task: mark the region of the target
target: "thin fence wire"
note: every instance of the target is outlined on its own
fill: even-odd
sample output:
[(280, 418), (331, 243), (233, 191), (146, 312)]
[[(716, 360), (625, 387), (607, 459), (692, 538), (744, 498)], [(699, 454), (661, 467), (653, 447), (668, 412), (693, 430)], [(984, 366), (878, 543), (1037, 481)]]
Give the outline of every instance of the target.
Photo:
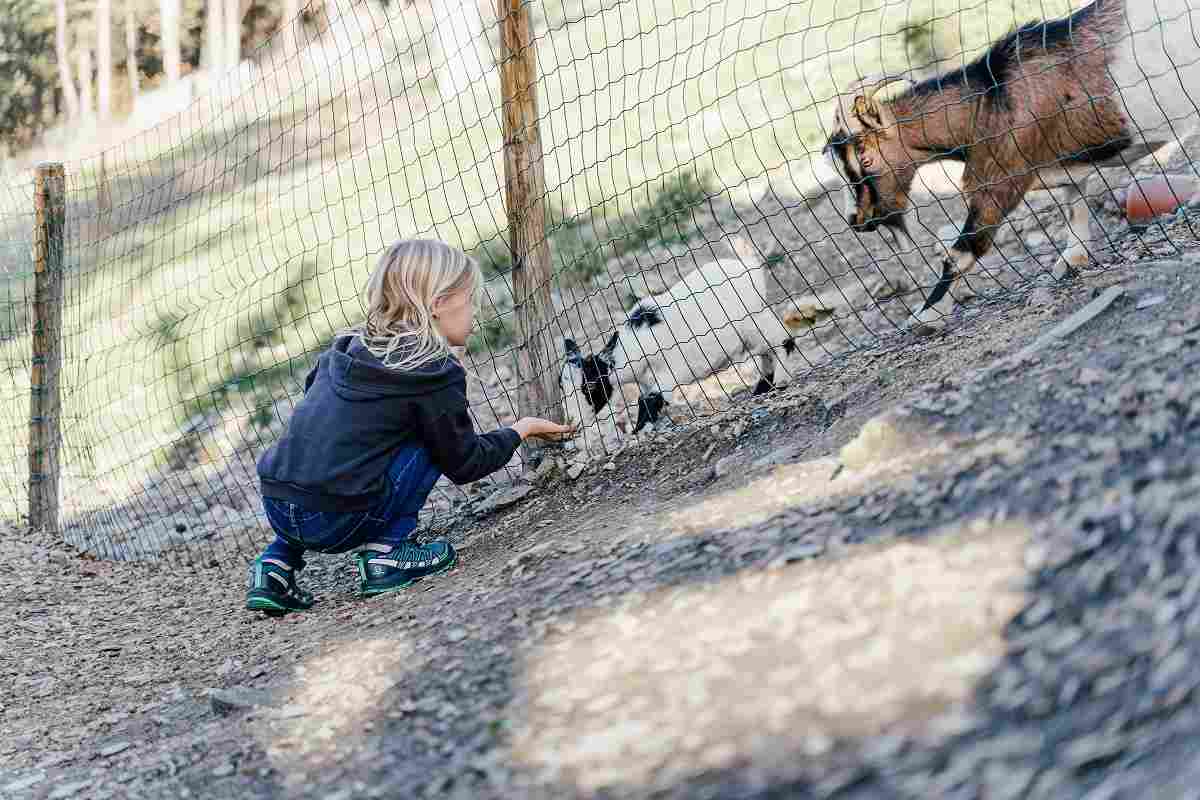
[[(587, 426), (558, 458), (607, 458), (636, 436), (640, 400), (660, 391), (669, 397), (659, 427), (725, 410), (768, 376), (777, 386), (800, 383), (855, 351), (898, 343), (947, 317), (982, 313), (978, 298), (1001, 298), (1046, 281), (1070, 240), (1063, 202), (1081, 190), (1092, 210), (1087, 269), (1106, 268), (1132, 254), (1187, 248), (1195, 240), (1186, 217), (1141, 231), (1122, 217), (1120, 204), (1135, 175), (1196, 175), (1187, 152), (1195, 105), (1170, 108), (1172, 148), (1140, 166), (1105, 168), (1052, 192), (1028, 193), (995, 228), (995, 247), (931, 312), (920, 312), (977, 197), (963, 190), (961, 156), (989, 144), (967, 136), (908, 164), (881, 150), (875, 175), (837, 175), (821, 156), (888, 137), (887, 130), (837, 130), (838, 93), (866, 73), (899, 73), (915, 81), (957, 74), (1014, 24), (1069, 12), (1068, 2), (953, 2), (681, 2), (677, 0), (533, 1), (546, 195), (540, 199), (553, 260), (551, 336), (562, 345), (559, 371), (567, 414)], [(397, 238), (439, 237), (474, 254), (489, 275), (483, 312), (465, 355), (472, 412), (481, 431), (550, 409), (519, 409), (520, 375), (505, 215), (499, 22), (494, 6), (327, 0), (295, 40), (278, 35), (227, 75), (186, 77), (195, 100), (149, 129), (123, 132), (101, 153), (67, 161), (67, 222), (62, 341), (62, 534), (68, 542), (103, 557), (200, 562), (247, 559), (270, 538), (257, 489), (256, 458), (282, 434), (307, 372), (337, 330), (363, 319), (362, 286), (378, 255)], [(32, 213), (32, 175), (9, 174), (0, 187), (0, 516), (18, 518), (27, 509)], [(847, 225), (843, 197), (874, 198), (889, 170), (921, 167), (906, 193), (909, 240)], [(441, 481), (423, 515), (423, 524), (436, 529), (520, 476), (519, 455), (501, 474), (464, 488)], [(1196, 57), (1181, 41), (1169, 64), (1186, 72)], [(965, 83), (951, 106), (989, 101)], [(1036, 63), (1036, 41), (1013, 64)]]

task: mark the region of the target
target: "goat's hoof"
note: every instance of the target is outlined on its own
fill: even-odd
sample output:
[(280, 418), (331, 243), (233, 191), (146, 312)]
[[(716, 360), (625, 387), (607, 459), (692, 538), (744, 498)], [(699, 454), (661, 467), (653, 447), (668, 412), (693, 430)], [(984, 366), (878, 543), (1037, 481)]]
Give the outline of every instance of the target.
[(1089, 255), (1085, 254), (1065, 255), (1059, 258), (1052, 268), (1051, 273), (1055, 281), (1061, 281), (1070, 278), (1076, 277), (1081, 269), (1085, 267), (1090, 263)]
[(768, 393), (775, 388), (773, 383), (764, 378), (760, 378), (753, 389), (752, 396), (757, 396)]
[[(914, 314), (908, 325), (909, 331), (919, 337), (931, 336), (942, 331), (945, 327), (948, 310), (944, 312), (935, 306), (925, 308)], [(942, 304), (948, 306), (951, 304)]]

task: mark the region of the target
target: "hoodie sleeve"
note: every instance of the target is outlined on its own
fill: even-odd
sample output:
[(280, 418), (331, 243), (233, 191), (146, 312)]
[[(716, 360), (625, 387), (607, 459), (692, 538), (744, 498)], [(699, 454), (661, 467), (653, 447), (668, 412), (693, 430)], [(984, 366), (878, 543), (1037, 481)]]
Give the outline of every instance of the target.
[(505, 466), (521, 443), (520, 435), (512, 428), (506, 427), (481, 435), (476, 432), (467, 408), (464, 378), (439, 394), (444, 403), (440, 409), (423, 403), (418, 405), (418, 425), (423, 443), (429, 451), (433, 464), (456, 484), (461, 485), (483, 478)]

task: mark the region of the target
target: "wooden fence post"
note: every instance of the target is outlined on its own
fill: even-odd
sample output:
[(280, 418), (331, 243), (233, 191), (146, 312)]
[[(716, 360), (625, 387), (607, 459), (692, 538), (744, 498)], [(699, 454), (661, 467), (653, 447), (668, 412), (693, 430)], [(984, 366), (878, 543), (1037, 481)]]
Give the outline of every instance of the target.
[[(506, 213), (514, 265), (512, 273), (515, 311), (519, 336), (518, 371), (520, 382), (517, 414), (540, 416), (562, 423), (564, 417), (557, 365), (557, 352), (551, 327), (554, 311), (551, 290), (551, 255), (545, 232), (545, 180), (536, 91), (537, 65), (528, 0), (497, 0), (501, 34), (500, 69), (504, 149)], [(541, 445), (530, 439), (528, 453), (533, 456)]]
[(62, 285), (64, 257), (65, 197), (65, 173), (62, 163), (42, 163), (36, 167), (34, 192), (35, 220), (33, 256), (34, 260), (35, 292), (33, 305), (29, 463), (29, 524), (32, 529), (59, 534), (59, 454), (61, 438), (59, 419), (61, 404), (60, 393)]

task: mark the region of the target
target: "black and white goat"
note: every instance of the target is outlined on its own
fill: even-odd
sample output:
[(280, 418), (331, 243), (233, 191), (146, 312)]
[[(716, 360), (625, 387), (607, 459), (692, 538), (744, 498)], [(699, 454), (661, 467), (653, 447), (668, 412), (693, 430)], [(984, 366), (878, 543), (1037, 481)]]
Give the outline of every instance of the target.
[(773, 309), (768, 294), (768, 270), (781, 256), (764, 257), (747, 238), (738, 236), (732, 241), (736, 257), (720, 259), (700, 266), (664, 292), (638, 300), (602, 350), (585, 356), (571, 339), (564, 340), (566, 360), (562, 374), (565, 396), (577, 395), (579, 405), (598, 415), (608, 404), (620, 379), (635, 381), (639, 387), (638, 416), (635, 433), (658, 418), (674, 388), (706, 378), (722, 368), (757, 355), (759, 376), (753, 392), (759, 394), (773, 387), (776, 374), (774, 347), (792, 348), (791, 336)]
[(823, 150), (849, 186), (847, 219), (856, 230), (871, 231), (882, 225), (908, 235), (905, 220), (914, 173), (921, 164), (948, 159), (964, 162), (963, 191), (968, 197), (968, 214), (956, 240), (942, 258), (941, 273), (921, 312), (943, 299), (954, 280), (972, 270), (991, 247), (997, 227), (1031, 189), (1073, 188), (1069, 246), (1054, 269), (1058, 277), (1088, 261), (1089, 210), (1078, 183), (1098, 165), (1129, 163), (1157, 150), (1175, 136), (1174, 127), (1196, 112), (1200, 94), (1200, 46), (1193, 33), (1200, 21), (1200, 7), (1192, 11), (1187, 0), (1164, 0), (1127, 4), (1122, 0), (1095, 0), (1061, 20), (1024, 24), (993, 44), (985, 54), (965, 67), (909, 86), (889, 100), (875, 98), (882, 87), (906, 79), (894, 76), (861, 79), (841, 95), (832, 132)]

